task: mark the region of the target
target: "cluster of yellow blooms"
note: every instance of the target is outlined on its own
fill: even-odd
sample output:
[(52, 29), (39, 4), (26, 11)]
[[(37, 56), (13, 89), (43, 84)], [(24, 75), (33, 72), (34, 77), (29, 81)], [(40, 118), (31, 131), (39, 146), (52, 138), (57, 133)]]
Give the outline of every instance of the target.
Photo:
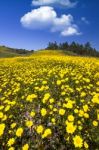
[(49, 55), (33, 55), (35, 56), (26, 57), (12, 58), (0, 59), (0, 149), (9, 150), (13, 150), (18, 149), (18, 150), (47, 149), (61, 149), (63, 145), (64, 148), (73, 150), (82, 149), (80, 150), (89, 149), (95, 149), (93, 146), (92, 148), (93, 142), (97, 149), (99, 149), (99, 60), (95, 58), (86, 58), (73, 56)]

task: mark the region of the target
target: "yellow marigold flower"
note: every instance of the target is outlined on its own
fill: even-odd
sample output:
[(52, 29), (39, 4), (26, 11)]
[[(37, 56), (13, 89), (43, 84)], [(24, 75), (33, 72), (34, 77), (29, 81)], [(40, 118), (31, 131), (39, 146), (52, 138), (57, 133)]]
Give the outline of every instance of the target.
[(0, 123), (0, 136), (2, 136), (4, 132), (5, 126), (6, 125), (2, 123), (1, 125)]
[(14, 147), (11, 147), (7, 150), (15, 150), (15, 148)]
[(55, 123), (56, 122), (55, 118), (53, 118), (51, 119), (52, 123)]
[(9, 147), (13, 145), (15, 143), (15, 139), (14, 138), (10, 138), (7, 144)]
[(0, 112), (0, 118), (3, 118), (3, 114), (4, 113)]
[(73, 103), (70, 102), (70, 101), (66, 104), (66, 108), (70, 108), (69, 109), (73, 108)]
[(29, 148), (29, 146), (30, 145), (26, 144), (22, 147), (22, 150), (28, 150)]
[(41, 115), (44, 116), (48, 113), (47, 112), (45, 108), (42, 108), (41, 111)]
[(81, 148), (83, 145), (83, 139), (78, 135), (76, 135), (73, 139), (75, 147), (78, 148), (76, 147)]
[(81, 97), (85, 97), (86, 95), (86, 93), (85, 92), (81, 92)]
[(77, 113), (79, 112), (78, 109), (74, 109), (74, 112)]
[(67, 123), (67, 125), (66, 129), (67, 133), (73, 134), (75, 131), (76, 130), (76, 126), (74, 125), (72, 124), (74, 123)]
[(52, 111), (53, 108), (53, 105), (49, 105), (49, 107)]
[(83, 117), (84, 113), (84, 111), (83, 110), (79, 110), (79, 116), (82, 117)]
[(6, 107), (4, 111), (6, 112), (10, 109), (10, 105), (6, 106)]
[(13, 123), (10, 125), (12, 129), (15, 128), (16, 124), (17, 123)]
[(2, 119), (2, 121), (3, 121), (7, 120), (7, 116), (5, 114)]
[(30, 128), (33, 124), (33, 122), (31, 121), (26, 121), (26, 126)]
[(45, 84), (43, 85), (47, 84), (47, 81), (43, 81), (42, 84)]
[(62, 97), (63, 96), (67, 93), (63, 91), (64, 92), (61, 92)]
[(59, 114), (63, 116), (65, 114), (65, 110), (64, 109), (60, 109), (59, 112)]
[(99, 85), (99, 81), (95, 83), (97, 84), (98, 85)]
[(23, 133), (23, 129), (21, 127), (17, 129), (16, 134), (17, 137), (21, 137)]
[(49, 128), (45, 130), (43, 136), (42, 134), (42, 138), (45, 138), (51, 135), (52, 133), (51, 128), (50, 130)]
[(31, 117), (34, 117), (35, 116), (35, 112), (33, 110), (30, 114)]
[(89, 146), (87, 142), (84, 142), (84, 146), (87, 150), (89, 147)]
[(38, 134), (44, 133), (43, 132), (44, 128), (42, 127), (44, 126), (40, 125), (36, 128), (38, 129), (36, 130)]
[(89, 118), (89, 114), (88, 113), (84, 113), (84, 117), (87, 118)]
[(0, 110), (2, 110), (4, 107), (5, 106), (0, 106)]
[(88, 109), (88, 105), (85, 105), (83, 106), (84, 112), (87, 112), (89, 108)]
[(83, 130), (81, 129), (84, 127), (80, 126), (78, 128), (79, 130)]
[(96, 128), (98, 126), (98, 122), (97, 121), (93, 121), (93, 124)]
[(94, 103), (99, 104), (99, 94), (97, 94), (93, 97), (92, 102)]
[(33, 100), (33, 99), (37, 98), (37, 95), (35, 94), (30, 94), (32, 95), (28, 95), (26, 99), (27, 101), (32, 102)]
[(73, 115), (69, 115), (68, 118), (69, 121), (73, 122), (74, 120), (74, 116)]
[(43, 100), (41, 101), (44, 103), (46, 103), (50, 97), (50, 94), (48, 93), (47, 92), (44, 96)]
[(49, 99), (50, 95), (51, 94), (47, 93), (44, 95), (44, 99), (47, 99), (45, 100)]
[(54, 99), (52, 97), (49, 101), (51, 104), (54, 103)]
[(61, 85), (61, 81), (59, 80), (57, 80), (57, 85)]
[(53, 108), (53, 111), (56, 112), (57, 110), (57, 108)]

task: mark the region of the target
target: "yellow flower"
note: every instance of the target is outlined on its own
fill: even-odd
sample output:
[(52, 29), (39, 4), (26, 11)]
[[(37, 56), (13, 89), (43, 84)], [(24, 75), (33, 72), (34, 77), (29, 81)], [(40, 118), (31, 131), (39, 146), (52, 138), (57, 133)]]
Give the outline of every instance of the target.
[(87, 118), (89, 118), (89, 114), (88, 113), (84, 113), (84, 117)]
[(2, 119), (2, 121), (8, 120), (7, 119), (7, 115), (4, 115)]
[(44, 126), (40, 125), (36, 128), (38, 129), (36, 130), (38, 134), (44, 133), (43, 132), (44, 128), (42, 127)]
[(66, 103), (66, 108), (70, 108), (69, 109), (73, 108), (73, 103), (70, 101), (68, 101), (67, 105)]
[(9, 147), (13, 145), (15, 143), (15, 139), (14, 138), (10, 138), (7, 144)]
[(3, 114), (4, 113), (0, 112), (0, 118), (3, 118)]
[(47, 81), (43, 81), (42, 84), (45, 84), (43, 85), (47, 84)]
[(73, 139), (75, 147), (78, 148), (76, 147), (81, 148), (83, 145), (83, 139), (78, 135), (76, 135)]
[(26, 126), (30, 128), (33, 124), (33, 122), (31, 121), (26, 121)]
[(87, 142), (84, 142), (84, 146), (87, 150), (89, 147), (89, 146)]
[(50, 130), (49, 128), (45, 130), (43, 136), (42, 134), (42, 138), (45, 138), (51, 135), (52, 133), (51, 128)]
[(97, 94), (93, 97), (92, 102), (94, 102), (92, 103), (99, 104), (99, 94)]
[(48, 93), (47, 92), (44, 96), (43, 100), (41, 101), (44, 103), (46, 103), (50, 97), (50, 94)]
[(26, 144), (22, 147), (22, 150), (28, 150), (29, 148), (29, 146), (30, 145)]
[(23, 129), (22, 128), (18, 128), (16, 132), (16, 136), (19, 137), (21, 137), (23, 133)]
[(56, 122), (55, 118), (53, 118), (51, 119), (52, 123), (55, 123)]
[(44, 99), (46, 100), (49, 99), (50, 95), (51, 94), (47, 93), (44, 95)]
[(51, 104), (54, 103), (54, 99), (52, 97), (49, 101)]
[(11, 147), (7, 150), (14, 150), (16, 148), (13, 147)]
[(6, 125), (2, 123), (1, 125), (0, 123), (0, 136), (2, 136), (4, 132), (5, 126)]
[(69, 115), (68, 118), (69, 121), (73, 122), (74, 120), (74, 116), (73, 115)]
[(59, 112), (59, 114), (63, 116), (65, 114), (65, 110), (64, 109), (60, 109)]
[(14, 127), (15, 129), (16, 123), (12, 123), (11, 126), (12, 130)]
[(57, 80), (57, 85), (61, 85), (61, 81), (59, 80)]
[(97, 121), (93, 121), (93, 124), (96, 128), (98, 126), (98, 122)]
[(85, 97), (86, 95), (86, 93), (85, 92), (81, 92), (81, 97)]
[(85, 105), (83, 106), (84, 112), (87, 112), (89, 108), (88, 109), (88, 105)]
[(84, 111), (83, 110), (79, 110), (79, 116), (82, 117), (83, 117), (84, 113)]
[(5, 112), (9, 110), (10, 109), (10, 105), (6, 106), (5, 111), (4, 109)]
[(82, 130), (83, 127), (82, 126), (78, 126), (78, 129), (81, 130)]
[(32, 102), (36, 97), (37, 99), (37, 95), (35, 94), (30, 94), (32, 95), (28, 95), (26, 99), (27, 101)]
[(74, 125), (72, 124), (74, 123), (68, 123), (67, 121), (67, 125), (66, 129), (67, 133), (73, 134), (75, 131), (76, 130), (76, 126)]
[(78, 109), (74, 109), (74, 112), (77, 113), (79, 112)]
[(0, 106), (0, 110), (2, 110), (4, 107), (5, 106)]
[(30, 114), (31, 117), (34, 117), (35, 116), (35, 112), (33, 110)]
[(45, 108), (42, 108), (41, 111), (41, 115), (44, 116), (48, 113), (47, 112)]

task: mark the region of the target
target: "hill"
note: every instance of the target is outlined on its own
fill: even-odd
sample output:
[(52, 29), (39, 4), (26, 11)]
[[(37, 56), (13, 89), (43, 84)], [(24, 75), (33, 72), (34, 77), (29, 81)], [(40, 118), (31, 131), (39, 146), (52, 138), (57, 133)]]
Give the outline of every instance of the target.
[(13, 57), (24, 56), (29, 55), (33, 53), (33, 51), (34, 50), (30, 51), (23, 49), (19, 49), (11, 48), (4, 46), (0, 46), (0, 58), (9, 57)]
[(73, 52), (61, 50), (37, 50), (39, 51), (35, 51), (33, 55), (66, 55), (77, 56), (77, 54)]

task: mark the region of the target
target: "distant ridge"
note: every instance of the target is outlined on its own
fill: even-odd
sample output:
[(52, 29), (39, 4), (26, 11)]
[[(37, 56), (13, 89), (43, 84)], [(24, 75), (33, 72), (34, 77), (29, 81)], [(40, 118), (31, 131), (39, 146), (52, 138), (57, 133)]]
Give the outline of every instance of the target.
[(34, 51), (35, 50), (28, 51), (30, 50), (20, 49), (11, 48), (4, 46), (0, 46), (0, 58), (8, 57), (12, 57), (23, 56), (29, 55), (33, 53)]

